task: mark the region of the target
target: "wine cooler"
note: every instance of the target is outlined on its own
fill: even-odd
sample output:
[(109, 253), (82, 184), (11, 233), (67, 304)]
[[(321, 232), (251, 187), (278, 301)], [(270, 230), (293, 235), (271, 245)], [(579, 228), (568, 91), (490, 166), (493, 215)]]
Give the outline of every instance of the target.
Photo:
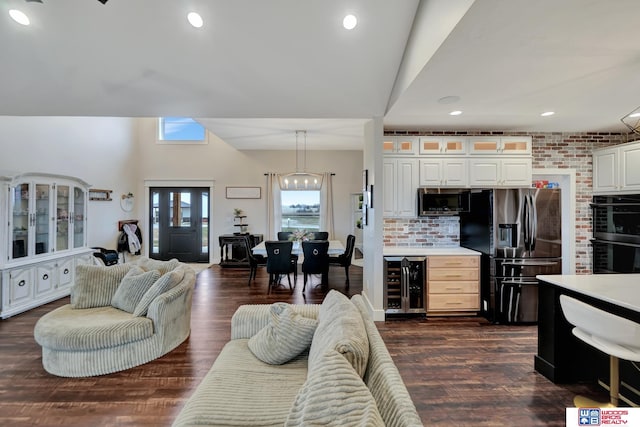
[(387, 314), (415, 313), (426, 313), (426, 257), (422, 256), (406, 256), (402, 257), (384, 257), (384, 306)]

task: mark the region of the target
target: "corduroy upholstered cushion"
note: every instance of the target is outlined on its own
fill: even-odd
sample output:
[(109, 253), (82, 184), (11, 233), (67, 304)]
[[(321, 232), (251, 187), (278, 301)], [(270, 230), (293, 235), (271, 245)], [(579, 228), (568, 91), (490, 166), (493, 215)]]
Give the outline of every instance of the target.
[(162, 275), (174, 269), (178, 266), (180, 262), (174, 258), (170, 260), (166, 261), (150, 259), (146, 257), (141, 257), (137, 260), (136, 264), (140, 267), (145, 271), (158, 270), (160, 273)]
[(314, 319), (307, 318), (293, 311), (290, 305), (286, 303), (273, 303), (270, 309), (270, 323), (248, 340), (248, 347), (257, 358), (268, 364), (280, 365), (287, 362), (297, 356), (309, 347), (318, 322)]
[(77, 265), (74, 284), (71, 290), (71, 304), (74, 308), (78, 309), (110, 306), (113, 296), (122, 280), (127, 273), (133, 266), (130, 264), (118, 264), (113, 266), (81, 265)]
[(34, 331), (35, 340), (42, 346), (52, 349), (76, 351), (101, 349), (115, 347), (128, 343), (145, 339), (152, 336), (154, 332), (153, 321), (145, 317), (134, 317), (130, 314), (110, 306), (85, 309), (75, 309), (70, 305), (65, 305), (46, 314), (37, 321)]
[(157, 269), (145, 272), (142, 268), (135, 266), (124, 276), (111, 301), (112, 306), (129, 313), (133, 313), (137, 305), (142, 299), (144, 295), (160, 277), (160, 273)]
[(173, 270), (163, 274), (145, 293), (138, 304), (136, 306), (133, 312), (133, 316), (145, 316), (149, 307), (155, 298), (171, 289), (181, 282), (185, 275), (185, 271), (183, 266), (179, 266)]
[(318, 323), (309, 352), (309, 369), (313, 370), (321, 357), (329, 350), (333, 349), (344, 355), (360, 376), (364, 376), (368, 361), (369, 353), (369, 342), (361, 314), (355, 306), (346, 296), (335, 290), (331, 290), (327, 295), (320, 308), (318, 316)]
[(282, 427), (298, 391), (305, 381), (307, 374), (307, 362), (305, 353), (282, 365), (268, 365), (256, 358), (248, 348), (248, 339), (236, 339), (228, 342), (221, 351), (210, 370), (189, 399), (174, 422), (173, 427), (202, 426), (235, 426), (239, 427), (260, 426)]
[(334, 350), (330, 350), (317, 360), (313, 369), (308, 372), (307, 380), (300, 389), (286, 421), (284, 426), (307, 426), (311, 425), (334, 426), (341, 426), (384, 427), (384, 423), (377, 408), (375, 400), (359, 375), (343, 355)]

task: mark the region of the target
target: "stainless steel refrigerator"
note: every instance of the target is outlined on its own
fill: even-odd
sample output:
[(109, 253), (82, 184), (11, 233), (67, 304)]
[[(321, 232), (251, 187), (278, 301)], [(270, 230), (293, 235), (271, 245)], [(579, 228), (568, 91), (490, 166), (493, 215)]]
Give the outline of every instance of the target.
[(470, 212), (460, 213), (460, 245), (481, 252), (481, 310), (487, 318), (497, 323), (536, 323), (538, 296), (536, 274), (560, 274), (562, 270), (561, 216), (560, 189), (532, 189), (500, 189), (471, 191)]

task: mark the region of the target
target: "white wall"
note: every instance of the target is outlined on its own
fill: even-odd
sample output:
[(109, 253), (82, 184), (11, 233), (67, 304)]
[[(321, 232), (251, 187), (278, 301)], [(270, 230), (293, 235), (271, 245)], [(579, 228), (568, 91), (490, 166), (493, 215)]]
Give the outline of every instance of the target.
[[(116, 247), (118, 233), (117, 222), (124, 219), (139, 219), (143, 233), (143, 247), (147, 241), (146, 228), (144, 186), (144, 180), (203, 180), (216, 181), (212, 200), (212, 255), (218, 257), (217, 236), (235, 231), (233, 224), (233, 208), (242, 208), (248, 216), (249, 232), (265, 234), (266, 228), (265, 218), (266, 202), (264, 197), (265, 172), (291, 172), (295, 170), (295, 151), (238, 151), (210, 133), (210, 144), (185, 146), (156, 144), (156, 118), (30, 117), (0, 116), (1, 141), (0, 171), (39, 172), (75, 176), (91, 184), (93, 188), (113, 190), (112, 201), (90, 201), (88, 208), (88, 241), (90, 246)], [(334, 209), (336, 237), (344, 241), (347, 235), (352, 232), (350, 195), (361, 190), (362, 151), (308, 151), (307, 156), (307, 170), (315, 172), (334, 172)], [(262, 199), (225, 199), (225, 186), (260, 186), (263, 195)], [(120, 207), (120, 196), (129, 192), (134, 193), (134, 211), (126, 212)]]
[[(233, 224), (233, 208), (240, 208), (246, 213), (250, 233), (267, 234), (266, 218), (265, 180), (264, 172), (295, 172), (295, 151), (268, 151), (264, 150), (240, 151), (210, 133), (208, 145), (188, 145), (156, 144), (156, 119), (139, 119), (139, 176), (137, 192), (143, 194), (144, 180), (206, 180), (215, 182), (212, 200), (211, 240), (213, 244), (211, 255), (215, 257), (211, 262), (219, 262), (219, 249), (217, 243), (217, 236), (237, 231)], [(334, 172), (334, 197), (335, 237), (344, 241), (349, 233), (353, 233), (351, 226), (351, 193), (360, 191), (362, 171), (362, 151), (307, 151), (307, 170), (314, 172)], [(245, 186), (262, 187), (262, 199), (226, 199), (224, 189), (228, 186)], [(144, 217), (144, 209), (139, 212), (140, 219)], [(143, 230), (146, 241), (146, 229)]]
[(118, 234), (117, 220), (135, 218), (122, 210), (119, 203), (120, 195), (134, 190), (137, 172), (135, 120), (126, 118), (60, 117), (24, 117), (0, 116), (0, 128), (2, 136), (0, 140), (0, 170), (19, 172), (42, 172), (74, 176), (86, 181), (96, 188), (113, 190), (113, 201), (104, 202), (90, 201), (88, 207), (88, 242), (90, 246), (102, 246), (115, 249)]

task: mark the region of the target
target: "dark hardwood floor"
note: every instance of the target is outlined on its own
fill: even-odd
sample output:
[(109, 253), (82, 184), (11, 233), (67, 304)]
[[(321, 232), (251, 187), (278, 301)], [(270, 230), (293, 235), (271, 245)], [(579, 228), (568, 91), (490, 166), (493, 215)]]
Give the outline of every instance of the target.
[[(33, 328), (38, 317), (69, 301), (65, 298), (0, 322), (0, 426), (169, 426), (186, 400), (206, 373), (230, 336), (230, 317), (240, 304), (285, 301), (295, 303), (320, 303), (325, 295), (319, 288), (308, 287), (306, 296), (302, 296), (302, 274), (293, 295), (283, 288), (267, 296), (267, 276), (263, 268), (259, 269), (257, 278), (251, 287), (247, 286), (248, 269), (223, 269), (216, 265), (199, 273), (194, 294), (191, 337), (168, 355), (139, 367), (106, 376), (79, 379), (59, 378), (48, 374), (42, 369), (40, 349), (33, 339)], [(597, 394), (602, 398), (602, 391), (591, 385), (555, 385), (533, 370), (533, 357), (536, 351), (536, 328), (531, 326), (498, 326), (475, 317), (460, 318), (396, 319), (378, 323), (378, 327), (397, 365), (425, 425), (456, 426), (506, 426), (565, 425), (565, 407), (572, 405), (572, 397), (577, 393)], [(351, 288), (346, 292), (343, 268), (332, 268), (329, 279), (331, 287), (350, 295), (362, 291), (362, 272), (359, 267), (351, 266)]]

